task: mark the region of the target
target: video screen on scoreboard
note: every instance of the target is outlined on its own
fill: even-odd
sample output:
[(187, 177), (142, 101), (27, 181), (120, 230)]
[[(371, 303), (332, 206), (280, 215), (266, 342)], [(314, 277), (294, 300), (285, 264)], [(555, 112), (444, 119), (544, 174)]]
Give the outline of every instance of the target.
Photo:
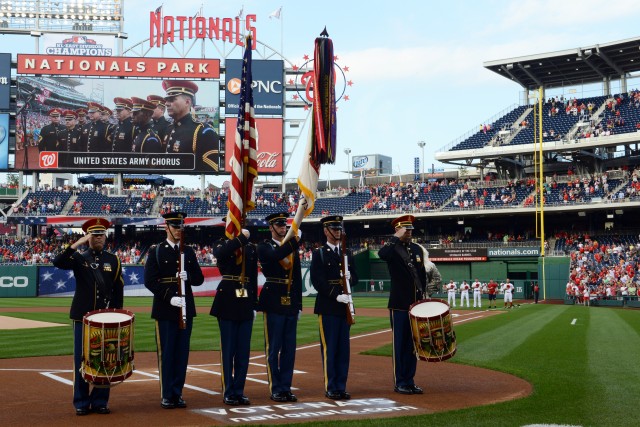
[[(220, 152), (224, 144), (218, 139), (220, 123), (219, 111), (220, 99), (219, 80), (193, 80), (197, 88), (194, 106), (189, 113), (199, 123), (183, 127), (170, 138), (172, 119), (170, 110), (154, 112), (152, 129), (156, 134), (149, 132), (150, 137), (144, 138), (147, 134), (146, 126), (133, 125), (130, 130), (120, 122), (114, 99), (135, 97), (145, 99), (150, 95), (165, 96), (161, 79), (110, 78), (39, 76), (18, 75), (17, 79), (18, 93), (18, 107), (26, 104), (22, 114), (16, 117), (16, 143), (15, 170), (61, 172), (95, 172), (99, 171), (122, 172), (147, 172), (151, 169), (156, 173), (188, 174), (201, 173), (218, 174), (223, 168)], [(68, 120), (63, 112), (86, 110), (91, 101), (112, 110), (101, 117), (102, 125), (92, 123), (89, 112), (84, 119)], [(58, 118), (52, 117), (51, 113), (55, 108), (64, 114)]]

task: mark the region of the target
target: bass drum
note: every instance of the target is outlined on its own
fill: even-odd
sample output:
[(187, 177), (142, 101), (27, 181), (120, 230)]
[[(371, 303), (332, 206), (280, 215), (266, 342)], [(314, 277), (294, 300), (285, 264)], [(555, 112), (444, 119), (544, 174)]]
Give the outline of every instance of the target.
[(415, 303), (410, 307), (409, 314), (412, 333), (416, 356), (418, 359), (430, 362), (438, 362), (446, 360), (452, 357), (456, 352), (456, 338), (451, 318), (449, 305), (443, 300), (431, 299), (433, 300), (422, 300)]

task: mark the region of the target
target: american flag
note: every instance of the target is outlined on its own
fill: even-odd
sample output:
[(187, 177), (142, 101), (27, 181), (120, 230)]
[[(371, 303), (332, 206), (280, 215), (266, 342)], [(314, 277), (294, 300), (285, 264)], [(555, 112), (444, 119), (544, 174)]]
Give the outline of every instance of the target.
[(256, 207), (253, 198), (253, 183), (258, 174), (257, 169), (257, 153), (258, 135), (255, 121), (251, 71), (252, 61), (252, 41), (250, 35), (246, 39), (245, 50), (243, 61), (239, 108), (233, 156), (231, 162), (231, 182), (229, 198), (229, 211), (226, 224), (225, 233), (228, 239), (235, 238), (241, 231), (243, 224), (243, 215)]

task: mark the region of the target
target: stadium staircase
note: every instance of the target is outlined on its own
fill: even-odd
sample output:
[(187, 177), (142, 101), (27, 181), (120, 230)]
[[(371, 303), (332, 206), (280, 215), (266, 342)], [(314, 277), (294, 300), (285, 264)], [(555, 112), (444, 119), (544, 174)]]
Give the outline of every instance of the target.
[[(611, 101), (615, 102), (614, 98), (607, 98), (594, 113), (592, 113), (591, 120), (593, 121), (593, 125), (596, 126), (603, 120), (604, 116), (601, 116), (606, 107), (607, 102)], [(580, 131), (582, 127), (583, 121), (580, 121), (574, 125), (569, 131), (566, 136), (566, 140), (570, 141), (575, 138), (575, 135)]]
[(523, 128), (520, 124), (530, 115), (534, 108), (529, 107), (511, 124), (510, 128), (511, 130), (508, 136), (499, 140), (498, 141), (499, 132), (494, 139), (496, 142), (490, 145), (496, 146), (503, 145), (509, 145), (511, 142)]
[(71, 212), (73, 207), (74, 202), (77, 200), (77, 196), (76, 194), (72, 194), (68, 201), (65, 204), (62, 208), (61, 213), (66, 212)]
[(150, 215), (151, 217), (155, 217), (159, 216), (160, 210), (160, 208), (163, 204), (164, 196), (158, 195), (155, 199), (153, 203), (151, 208)]

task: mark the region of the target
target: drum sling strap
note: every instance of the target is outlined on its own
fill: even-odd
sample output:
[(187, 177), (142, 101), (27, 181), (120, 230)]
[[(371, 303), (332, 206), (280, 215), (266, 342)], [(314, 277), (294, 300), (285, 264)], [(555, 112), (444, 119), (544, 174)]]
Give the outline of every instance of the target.
[(406, 267), (409, 271), (413, 279), (416, 292), (416, 296), (418, 300), (423, 299), (424, 289), (422, 289), (422, 284), (418, 274), (414, 265), (413, 264), (408, 252), (403, 245), (397, 245), (396, 250), (403, 262)]
[(103, 277), (98, 270), (98, 267), (92, 267), (95, 263), (91, 256), (90, 251), (83, 252), (83, 256), (87, 262), (92, 273), (97, 287), (98, 289), (104, 297), (105, 308), (109, 308), (110, 302), (112, 296), (111, 289), (107, 289), (107, 287)]

